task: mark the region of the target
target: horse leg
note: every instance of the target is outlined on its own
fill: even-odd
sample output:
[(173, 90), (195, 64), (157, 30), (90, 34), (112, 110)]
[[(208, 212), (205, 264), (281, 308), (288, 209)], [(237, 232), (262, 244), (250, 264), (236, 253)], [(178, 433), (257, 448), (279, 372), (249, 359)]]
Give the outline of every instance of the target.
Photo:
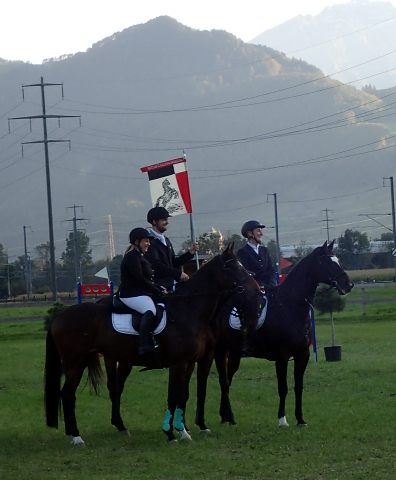
[(199, 360), (197, 366), (197, 403), (195, 420), (195, 424), (199, 427), (201, 432), (211, 433), (207, 427), (205, 421), (204, 414), (205, 416), (205, 406), (207, 387), (207, 382), (211, 367), (213, 363), (213, 355), (207, 355)]
[(278, 360), (275, 363), (278, 385), (279, 404), (278, 413), (279, 423), (279, 427), (289, 426), (286, 419), (285, 409), (285, 405), (286, 399), (288, 392), (287, 377), (288, 359), (284, 359)]
[(75, 394), (85, 368), (85, 363), (81, 362), (78, 366), (70, 367), (65, 367), (65, 381), (61, 391), (61, 397), (63, 408), (65, 427), (65, 433), (72, 437), (72, 445), (84, 446), (84, 441), (81, 439), (77, 425), (75, 413), (76, 396)]
[(191, 438), (185, 429), (184, 420), (184, 410), (177, 408), (181, 398), (185, 395), (184, 382), (188, 366), (185, 364), (180, 363), (169, 366), (168, 397), (168, 407), (163, 425), (163, 431), (167, 436), (169, 441), (177, 441), (177, 440), (173, 432), (173, 421), (176, 429), (182, 434), (182, 439), (187, 438), (191, 439)]
[(183, 381), (182, 390), (182, 394), (178, 401), (178, 405), (176, 411), (175, 423), (175, 427), (181, 436), (181, 440), (187, 439), (192, 440), (186, 423), (186, 407), (189, 397), (189, 387), (191, 376), (193, 372), (195, 367), (195, 363), (191, 363), (193, 364), (188, 365), (186, 371)]
[(120, 434), (130, 436), (129, 430), (125, 427), (120, 411), (121, 396), (124, 388), (125, 382), (132, 369), (132, 365), (123, 363), (117, 364), (117, 361), (105, 357), (104, 359), (107, 376), (107, 386), (109, 393), (109, 395), (112, 405), (111, 424), (115, 426)]
[(225, 351), (217, 351), (215, 354), (215, 361), (219, 377), (219, 382), (221, 389), (221, 399), (219, 412), (221, 417), (221, 423), (228, 423), (231, 425), (236, 425), (236, 423), (232, 409), (229, 396), (229, 389), (231, 385), (233, 377), (239, 368), (241, 356), (241, 352), (229, 352), (228, 359)]
[(309, 348), (308, 348), (302, 352), (298, 355), (294, 357), (294, 363), (295, 401), (295, 414), (297, 421), (297, 426), (306, 426), (307, 424), (303, 418), (302, 403), (303, 386), (304, 378), (305, 371), (309, 360), (310, 354)]

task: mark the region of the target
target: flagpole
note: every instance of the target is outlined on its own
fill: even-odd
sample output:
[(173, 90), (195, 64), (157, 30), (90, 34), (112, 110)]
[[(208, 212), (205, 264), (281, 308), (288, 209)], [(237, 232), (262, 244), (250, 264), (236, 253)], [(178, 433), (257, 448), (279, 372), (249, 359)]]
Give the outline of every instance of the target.
[[(191, 240), (194, 245), (196, 242), (195, 230), (194, 223), (193, 214), (191, 211), (190, 216), (190, 224)], [(199, 269), (199, 263), (198, 252), (195, 252), (196, 268), (198, 272)], [(183, 157), (186, 161), (186, 154), (184, 148), (183, 151)], [(187, 162), (186, 164), (186, 171), (187, 169)]]

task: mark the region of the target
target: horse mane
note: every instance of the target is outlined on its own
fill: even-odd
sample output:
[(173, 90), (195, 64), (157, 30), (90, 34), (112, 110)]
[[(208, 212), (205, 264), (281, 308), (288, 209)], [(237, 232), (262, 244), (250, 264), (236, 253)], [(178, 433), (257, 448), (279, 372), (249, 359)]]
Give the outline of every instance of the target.
[(321, 246), (316, 247), (313, 251), (309, 253), (298, 261), (293, 267), (289, 274), (288, 274), (283, 282), (280, 286), (284, 285), (288, 286), (290, 282), (297, 278), (301, 279), (301, 274), (308, 264), (310, 263), (311, 259), (315, 258), (321, 255), (332, 255), (333, 251), (334, 239), (329, 245), (327, 241)]
[(202, 293), (198, 291), (198, 287), (205, 286), (207, 285), (207, 281), (205, 281), (209, 276), (212, 269), (216, 267), (219, 262), (224, 264), (225, 259), (229, 260), (238, 258), (233, 249), (234, 245), (233, 243), (228, 245), (222, 253), (215, 256), (210, 260), (206, 263), (193, 274), (188, 281), (180, 283), (178, 285), (176, 292), (169, 297), (177, 297), (179, 293), (182, 296), (197, 293)]

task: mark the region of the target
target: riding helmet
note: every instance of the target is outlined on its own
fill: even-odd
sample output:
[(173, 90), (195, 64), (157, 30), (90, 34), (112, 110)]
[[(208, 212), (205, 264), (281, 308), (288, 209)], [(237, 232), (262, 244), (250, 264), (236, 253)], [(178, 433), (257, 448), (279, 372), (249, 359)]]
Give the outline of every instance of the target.
[(144, 228), (142, 227), (137, 227), (139, 228), (135, 228), (130, 232), (129, 236), (129, 240), (132, 245), (136, 240), (140, 240), (145, 238), (149, 238), (150, 239), (155, 238), (155, 236)]
[(259, 222), (255, 220), (251, 220), (244, 223), (241, 229), (241, 233), (243, 237), (247, 238), (247, 233), (248, 231), (252, 231), (256, 228), (265, 228), (265, 225), (264, 225)]
[(147, 218), (148, 223), (152, 224), (153, 221), (167, 218), (171, 216), (167, 210), (163, 207), (158, 206), (152, 208), (148, 211)]

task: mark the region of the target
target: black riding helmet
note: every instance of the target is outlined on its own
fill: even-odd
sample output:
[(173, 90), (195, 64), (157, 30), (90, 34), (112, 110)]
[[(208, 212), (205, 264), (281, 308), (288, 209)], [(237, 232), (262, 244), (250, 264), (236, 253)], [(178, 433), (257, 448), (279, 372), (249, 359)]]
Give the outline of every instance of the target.
[(161, 207), (157, 206), (150, 209), (147, 214), (147, 219), (148, 223), (152, 224), (153, 221), (167, 218), (171, 217), (171, 216), (167, 210), (163, 207)]
[(145, 238), (149, 238), (150, 239), (155, 238), (155, 236), (144, 228), (142, 227), (137, 227), (139, 228), (135, 228), (130, 232), (129, 236), (129, 240), (132, 245), (136, 240), (140, 240)]
[(264, 225), (259, 222), (255, 220), (251, 220), (244, 223), (241, 229), (241, 233), (243, 237), (247, 238), (247, 233), (248, 231), (252, 231), (256, 228), (265, 228), (265, 225)]

